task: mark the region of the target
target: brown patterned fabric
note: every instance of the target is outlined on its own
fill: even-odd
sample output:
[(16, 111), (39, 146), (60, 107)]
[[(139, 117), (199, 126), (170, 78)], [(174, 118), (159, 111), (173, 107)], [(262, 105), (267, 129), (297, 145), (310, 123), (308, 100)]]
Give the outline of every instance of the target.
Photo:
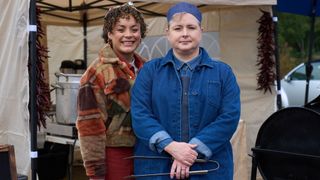
[[(108, 44), (107, 46), (100, 50), (99, 57), (91, 64), (83, 75), (80, 81), (80, 87), (78, 97), (78, 115), (76, 123), (80, 144), (81, 152), (87, 176), (92, 177), (105, 177), (105, 147), (133, 147), (135, 142), (135, 137), (131, 126), (130, 105), (130, 96), (129, 92), (135, 80), (135, 74), (130, 70), (131, 65), (117, 57), (109, 46)], [(141, 68), (143, 61), (141, 57), (135, 54), (135, 65), (139, 68)]]

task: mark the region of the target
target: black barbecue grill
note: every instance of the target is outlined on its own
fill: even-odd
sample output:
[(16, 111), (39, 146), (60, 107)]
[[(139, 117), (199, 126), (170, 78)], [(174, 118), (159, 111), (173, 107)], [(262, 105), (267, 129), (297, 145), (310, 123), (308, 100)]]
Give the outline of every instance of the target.
[(255, 146), (252, 150), (252, 163), (251, 180), (255, 180), (256, 178), (257, 168), (264, 180), (320, 180), (320, 108), (319, 97), (304, 107), (291, 107), (280, 110), (271, 115), (263, 124), (259, 130)]

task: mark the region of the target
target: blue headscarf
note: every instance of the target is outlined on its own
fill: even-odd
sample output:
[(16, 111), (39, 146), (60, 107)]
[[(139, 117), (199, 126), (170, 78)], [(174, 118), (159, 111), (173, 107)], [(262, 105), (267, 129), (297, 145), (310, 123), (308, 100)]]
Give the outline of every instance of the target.
[(186, 2), (180, 2), (170, 8), (167, 13), (167, 21), (169, 22), (176, 13), (187, 13), (192, 14), (201, 24), (202, 16), (202, 15), (198, 8), (194, 5)]

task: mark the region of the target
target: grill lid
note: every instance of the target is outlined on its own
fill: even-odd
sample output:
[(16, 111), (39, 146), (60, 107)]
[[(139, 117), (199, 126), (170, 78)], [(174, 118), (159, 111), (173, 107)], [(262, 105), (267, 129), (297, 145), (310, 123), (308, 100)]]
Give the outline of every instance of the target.
[(292, 107), (283, 109), (278, 111), (269, 117), (263, 124), (259, 130), (256, 142), (256, 147), (252, 149), (256, 158), (261, 175), (266, 179), (302, 179), (307, 180), (320, 179), (320, 175), (318, 172), (320, 165), (320, 119), (319, 108), (315, 108), (318, 106), (309, 106), (309, 108), (299, 107)]

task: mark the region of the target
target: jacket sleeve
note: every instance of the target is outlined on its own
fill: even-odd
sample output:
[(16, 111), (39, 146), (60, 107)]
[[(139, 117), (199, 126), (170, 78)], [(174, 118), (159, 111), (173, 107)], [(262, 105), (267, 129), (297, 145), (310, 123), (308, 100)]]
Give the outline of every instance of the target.
[(191, 139), (189, 143), (193, 144), (197, 144), (197, 151), (204, 155), (208, 159), (214, 154), (218, 152), (226, 143), (229, 143), (238, 125), (240, 118), (240, 89), (236, 81), (236, 79), (230, 67), (226, 65), (220, 69), (221, 73), (220, 75), (222, 88), (221, 89), (221, 102), (218, 115), (215, 119), (196, 134), (196, 136)]
[(76, 126), (78, 130), (78, 136), (80, 144), (80, 148), (87, 176), (94, 179), (104, 179), (106, 166), (105, 165), (105, 148), (106, 134), (105, 136), (106, 129), (104, 121), (97, 98), (99, 94), (103, 97), (103, 91), (99, 89), (95, 82), (89, 82), (90, 79), (93, 79), (94, 74), (90, 75), (90, 73), (86, 73), (82, 78), (78, 95), (78, 115), (76, 123)]
[(171, 143), (172, 139), (159, 122), (156, 118), (153, 113), (152, 106), (152, 95), (153, 75), (155, 72), (154, 67), (152, 63), (149, 62), (144, 64), (143, 68), (140, 71), (135, 82), (131, 92), (131, 105), (132, 123), (134, 131), (138, 139), (139, 139), (147, 146), (153, 151), (158, 151), (159, 153), (165, 148), (161, 144), (166, 144)]

